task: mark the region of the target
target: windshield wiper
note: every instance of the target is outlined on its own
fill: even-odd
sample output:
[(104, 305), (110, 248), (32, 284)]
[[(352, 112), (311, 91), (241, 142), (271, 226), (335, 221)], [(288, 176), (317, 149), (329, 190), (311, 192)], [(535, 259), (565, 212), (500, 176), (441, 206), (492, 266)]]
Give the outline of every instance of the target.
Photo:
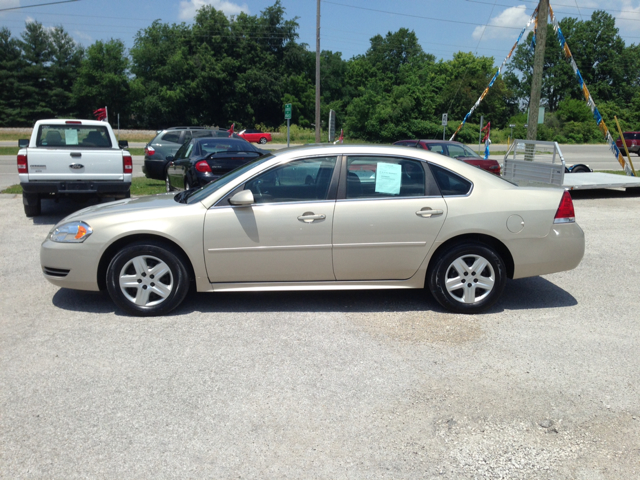
[(180, 192), (175, 195), (174, 200), (178, 202), (179, 203), (186, 203), (186, 198), (187, 190)]

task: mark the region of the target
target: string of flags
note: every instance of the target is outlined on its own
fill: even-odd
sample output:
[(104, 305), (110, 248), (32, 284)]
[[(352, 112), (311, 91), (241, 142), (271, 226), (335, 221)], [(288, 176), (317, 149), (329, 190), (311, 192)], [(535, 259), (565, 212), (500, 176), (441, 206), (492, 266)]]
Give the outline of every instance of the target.
[(515, 43), (507, 56), (504, 60), (483, 92), (480, 97), (465, 116), (463, 120), (451, 137), (450, 141), (454, 140), (456, 136), (473, 112), (480, 104), (485, 97), (497, 78), (500, 74), (503, 68), (512, 55), (523, 36), (525, 32), (529, 27), (533, 21), (537, 18), (538, 8), (536, 7), (526, 26), (521, 31)]
[(593, 99), (584, 81), (560, 28), (558, 20), (550, 5), (549, 9), (554, 31), (556, 32), (560, 46), (563, 51), (566, 58), (569, 61), (576, 76), (586, 101), (592, 112), (593, 116), (607, 143), (610, 149), (628, 176), (635, 176), (633, 170), (625, 159), (615, 142), (600, 113), (597, 108)]

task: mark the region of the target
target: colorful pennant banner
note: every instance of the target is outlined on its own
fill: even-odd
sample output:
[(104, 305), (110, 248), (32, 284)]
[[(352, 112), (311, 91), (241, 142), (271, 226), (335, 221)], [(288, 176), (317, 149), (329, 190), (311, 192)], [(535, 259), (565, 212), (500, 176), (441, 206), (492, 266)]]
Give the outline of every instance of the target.
[(453, 140), (471, 115), (485, 97), (497, 78), (500, 74), (504, 66), (511, 57), (516, 48), (523, 36), (525, 32), (537, 16), (538, 8), (536, 8), (533, 13), (526, 26), (523, 28), (511, 50), (500, 66), (491, 80), (489, 84), (483, 92), (480, 97), (467, 114), (450, 139)]
[(591, 110), (594, 118), (599, 128), (603, 134), (608, 145), (611, 151), (625, 171), (628, 176), (635, 176), (633, 170), (625, 159), (620, 150), (617, 146), (612, 136), (595, 104), (585, 83), (560, 28), (558, 20), (550, 6), (550, 15), (553, 27), (557, 35), (560, 46), (563, 51), (566, 58), (570, 63), (577, 78), (585, 99)]

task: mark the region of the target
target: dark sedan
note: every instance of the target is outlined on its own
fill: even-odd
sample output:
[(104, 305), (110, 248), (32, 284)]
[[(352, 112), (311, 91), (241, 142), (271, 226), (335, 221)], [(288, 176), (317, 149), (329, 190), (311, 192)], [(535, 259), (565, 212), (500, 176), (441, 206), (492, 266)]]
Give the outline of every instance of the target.
[(469, 148), (460, 142), (439, 140), (404, 140), (393, 143), (396, 145), (406, 146), (424, 149), (430, 151), (463, 161), (467, 163), (499, 176), (500, 174), (500, 164), (495, 160), (489, 159), (485, 159)]
[(268, 152), (258, 148), (243, 139), (225, 138), (195, 138), (181, 146), (174, 157), (168, 157), (169, 161), (165, 182), (167, 191), (182, 190), (203, 186), (232, 170), (249, 162)]

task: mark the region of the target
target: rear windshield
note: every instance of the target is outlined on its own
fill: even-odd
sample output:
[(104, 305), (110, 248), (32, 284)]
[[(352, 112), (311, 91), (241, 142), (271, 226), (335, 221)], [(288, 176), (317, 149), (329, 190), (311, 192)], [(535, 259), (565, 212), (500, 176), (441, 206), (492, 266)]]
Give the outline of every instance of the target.
[(85, 148), (111, 148), (112, 145), (108, 131), (107, 126), (91, 126), (68, 124), (63, 125), (41, 125), (39, 128), (36, 146), (55, 147), (77, 146)]
[(625, 132), (627, 133), (623, 133), (624, 138), (627, 139), (634, 139), (638, 138), (639, 135), (637, 133), (631, 132)]

